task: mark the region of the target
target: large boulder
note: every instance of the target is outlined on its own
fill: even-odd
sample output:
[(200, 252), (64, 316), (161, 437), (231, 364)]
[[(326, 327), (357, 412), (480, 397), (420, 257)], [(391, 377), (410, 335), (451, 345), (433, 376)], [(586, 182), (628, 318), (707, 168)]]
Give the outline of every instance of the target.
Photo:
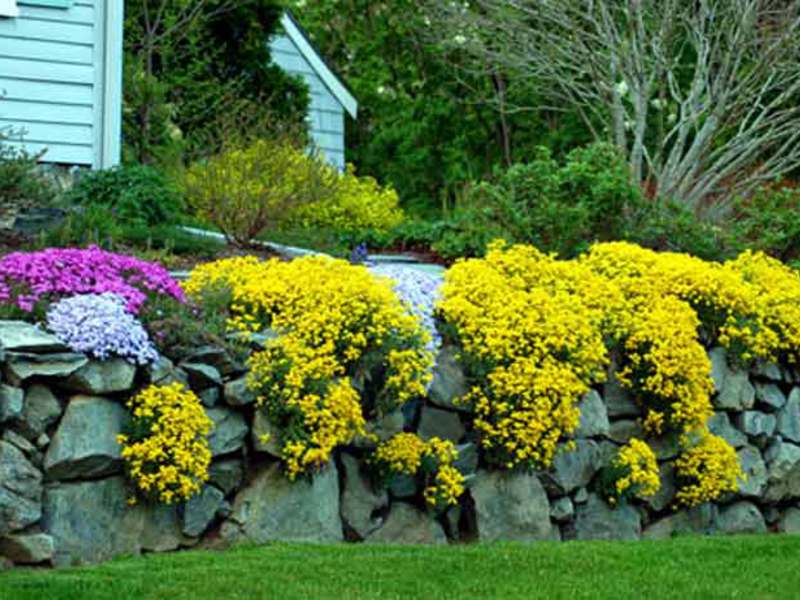
[(694, 508), (682, 510), (652, 523), (645, 529), (642, 535), (643, 539), (665, 539), (676, 535), (691, 534), (707, 534), (712, 532), (714, 523), (718, 510), (715, 504), (707, 503)]
[(635, 540), (641, 537), (641, 518), (639, 512), (632, 506), (628, 504), (621, 504), (613, 508), (597, 494), (590, 494), (587, 502), (577, 507), (575, 522), (575, 535), (578, 540)]
[(205, 485), (200, 492), (189, 499), (184, 506), (182, 531), (186, 535), (192, 537), (198, 537), (210, 526), (224, 501), (224, 493), (212, 485)]
[(0, 539), (0, 556), (5, 556), (13, 562), (17, 564), (39, 564), (51, 560), (54, 553), (54, 545), (53, 538), (47, 534), (39, 533), (26, 533), (22, 534), (12, 534)]
[(68, 377), (88, 362), (88, 358), (84, 354), (70, 353), (40, 354), (13, 352), (9, 352), (5, 354), (6, 366), (6, 374), (13, 383), (18, 384), (34, 377), (43, 377), (63, 379)]
[(226, 495), (239, 488), (244, 478), (244, 464), (242, 460), (236, 458), (213, 461), (209, 469), (209, 482), (223, 491)]
[(796, 442), (800, 442), (800, 388), (794, 388), (791, 393), (787, 402), (777, 413), (777, 431), (784, 439)]
[(199, 391), (216, 386), (222, 386), (223, 382), (219, 370), (214, 367), (207, 364), (184, 362), (179, 366), (188, 374), (189, 384), (192, 390)]
[(739, 492), (742, 496), (756, 498), (760, 498), (766, 488), (768, 479), (767, 468), (765, 464), (760, 451), (754, 446), (746, 446), (738, 451), (738, 458), (745, 478), (739, 481)]
[[(142, 528), (139, 542), (142, 550), (152, 552), (166, 552), (178, 549), (186, 539), (182, 535), (177, 506), (158, 503), (149, 503), (138, 508), (145, 513), (142, 518)], [(131, 518), (135, 525), (135, 519)]]
[(773, 410), (780, 409), (786, 403), (787, 399), (779, 387), (775, 384), (771, 383), (767, 384), (763, 383), (755, 383), (755, 394), (757, 402)]
[(452, 346), (443, 346), (438, 355), (429, 392), (429, 396), (432, 403), (443, 408), (467, 411), (467, 407), (456, 402), (468, 392), (468, 384), (464, 373), (457, 359), (458, 350)]
[(578, 439), (575, 443), (575, 449), (558, 453), (553, 462), (553, 469), (545, 478), (546, 485), (556, 494), (567, 494), (580, 487), (586, 486), (591, 480), (600, 467), (601, 457), (598, 444), (592, 440)]
[(341, 497), (341, 514), (345, 529), (350, 537), (364, 539), (383, 525), (385, 513), (388, 509), (389, 501), (386, 489), (376, 488), (366, 474), (362, 472), (360, 462), (355, 457), (348, 454), (342, 454), (341, 459), (343, 487)]
[(247, 487), (240, 491), (235, 498), (231, 515), (222, 528), (222, 537), (232, 543), (247, 542), (261, 544), (273, 541), (320, 542), (336, 542), (344, 539), (340, 514), (338, 475), (334, 464), (329, 465), (309, 479), (301, 478), (289, 482), (278, 464), (273, 464), (256, 475)]
[(766, 451), (764, 456), (767, 467), (768, 486), (764, 495), (764, 499), (770, 502), (775, 502), (792, 498), (800, 497), (800, 446), (779, 440), (775, 440)]
[(454, 412), (428, 406), (424, 406), (422, 410), (418, 430), (418, 434), (422, 439), (427, 440), (436, 437), (458, 443), (465, 434), (465, 428), (458, 414)]
[(731, 371), (728, 365), (726, 350), (722, 347), (714, 347), (707, 353), (710, 360), (712, 369), (711, 375), (715, 391), (719, 393), (723, 388), (726, 380)]
[(42, 353), (65, 352), (68, 348), (57, 337), (43, 330), (37, 326), (23, 321), (0, 321), (0, 349), (7, 351), (20, 352)]
[(743, 370), (737, 370), (735, 371), (728, 371), (724, 377), (724, 381), (715, 402), (716, 406), (723, 409), (739, 411), (751, 409), (754, 405), (755, 401), (755, 390), (749, 379), (747, 371)]
[(708, 425), (710, 432), (722, 438), (734, 447), (739, 448), (747, 444), (747, 436), (738, 429), (733, 426), (727, 413), (723, 411), (716, 412), (708, 421)]
[(253, 448), (258, 452), (264, 452), (274, 457), (281, 457), (282, 451), (280, 432), (278, 428), (274, 427), (264, 409), (257, 409), (254, 414), (251, 435)]
[(131, 507), (128, 502), (128, 493), (124, 477), (119, 476), (106, 479), (49, 485), (45, 488), (41, 526), (44, 531), (53, 537), (55, 544), (54, 564), (61, 566), (76, 564), (101, 562), (123, 554), (138, 554), (142, 548), (140, 540), (144, 527), (146, 512), (143, 507)]
[(515, 473), (479, 471), (472, 482), (471, 495), (474, 502), (479, 540), (485, 542), (504, 540), (529, 541), (553, 539), (556, 534), (550, 520), (550, 507), (546, 493), (538, 477), (531, 473)]
[(763, 516), (755, 504), (745, 501), (741, 501), (725, 508), (721, 509), (715, 523), (715, 528), (720, 532), (726, 534), (752, 534), (765, 533), (767, 529)]
[(778, 530), (784, 533), (791, 534), (800, 534), (800, 508), (794, 507), (790, 507), (785, 512), (780, 519), (778, 523)]
[(579, 426), (576, 432), (576, 437), (589, 437), (608, 436), (610, 427), (609, 418), (605, 403), (599, 393), (594, 390), (590, 390), (582, 399), (579, 404), (580, 416)]
[(0, 384), (0, 424), (19, 419), (22, 415), (24, 406), (24, 393), (22, 389), (4, 384)]
[(249, 405), (255, 403), (257, 395), (248, 388), (246, 377), (242, 377), (225, 383), (223, 396), (226, 403), (232, 406), (239, 407)]
[(214, 407), (206, 411), (213, 423), (213, 428), (208, 439), (210, 448), (213, 456), (217, 456), (234, 452), (242, 448), (248, 432), (248, 426), (243, 416), (239, 413), (223, 407)]
[(104, 398), (80, 395), (72, 398), (46, 453), (44, 464), (45, 472), (49, 478), (62, 480), (99, 477), (120, 472), (122, 468), (121, 449), (116, 437), (122, 433), (129, 420), (129, 414), (121, 404)]
[(432, 514), (421, 511), (407, 503), (395, 502), (392, 506), (384, 525), (365, 539), (366, 543), (405, 544), (447, 544), (447, 539), (442, 527), (434, 518)]
[(628, 417), (638, 417), (642, 412), (641, 407), (637, 405), (630, 393), (624, 388), (613, 374), (612, 374), (605, 383), (603, 387), (603, 398), (605, 401), (607, 413), (611, 418)]
[(40, 384), (34, 384), (25, 391), (24, 404), (22, 414), (20, 418), (22, 431), (31, 439), (35, 439), (46, 432), (47, 428), (57, 422), (63, 411), (61, 404), (49, 388)]
[(0, 536), (22, 529), (37, 522), (41, 516), (42, 474), (34, 467), (17, 447), (5, 441), (0, 441)]
[(82, 393), (93, 395), (111, 394), (130, 390), (133, 386), (136, 373), (136, 366), (122, 358), (111, 358), (106, 360), (92, 360), (74, 372), (63, 385), (69, 389)]

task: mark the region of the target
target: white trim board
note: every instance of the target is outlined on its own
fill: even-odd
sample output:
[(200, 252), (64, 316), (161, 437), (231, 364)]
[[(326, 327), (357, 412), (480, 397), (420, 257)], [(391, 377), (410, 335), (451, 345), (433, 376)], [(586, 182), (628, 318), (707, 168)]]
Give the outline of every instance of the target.
[(306, 36), (294, 20), (288, 13), (284, 13), (281, 19), (281, 24), (286, 34), (292, 41), (326, 86), (353, 119), (357, 118), (358, 102), (335, 73), (330, 69), (316, 50), (309, 42)]

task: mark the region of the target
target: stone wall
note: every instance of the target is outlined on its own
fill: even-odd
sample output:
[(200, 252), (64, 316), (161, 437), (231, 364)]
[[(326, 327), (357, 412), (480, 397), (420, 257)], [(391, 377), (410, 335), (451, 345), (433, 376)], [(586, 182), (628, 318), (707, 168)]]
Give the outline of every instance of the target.
[[(291, 483), (282, 475), (275, 445), (259, 441), (270, 428), (244, 384), (244, 369), (218, 348), (198, 348), (177, 365), (165, 359), (148, 368), (137, 368), (121, 360), (97, 361), (68, 351), (52, 336), (22, 322), (0, 322), (0, 558), (0, 563), (67, 565), (102, 561), (118, 555), (245, 542), (287, 541), (445, 544), (468, 541), (661, 538), (681, 533), (717, 533), (800, 532), (800, 377), (770, 364), (745, 373), (728, 367), (723, 350), (713, 349), (716, 413), (710, 427), (736, 447), (747, 477), (738, 494), (689, 510), (674, 511), (674, 481), (667, 462), (662, 465), (662, 490), (652, 499), (611, 508), (597, 492), (598, 474), (627, 439), (640, 434), (639, 409), (613, 380), (581, 400), (582, 415), (574, 452), (559, 454), (551, 471), (515, 475), (482, 470), (466, 414), (452, 403), (466, 385), (449, 348), (442, 351), (429, 401), (408, 406), (373, 426), (382, 439), (404, 429), (416, 431), (421, 437), (439, 436), (459, 443), (459, 469), (468, 476), (468, 490), (458, 505), (439, 515), (425, 509), (418, 480), (398, 478), (387, 489), (374, 483), (364, 461), (371, 448), (359, 442), (339, 453), (334, 463), (312, 479)], [(209, 440), (214, 457), (209, 484), (183, 506), (132, 505), (116, 438), (129, 419), (123, 401), (146, 384), (177, 381), (185, 382), (199, 395), (216, 427)], [(655, 445), (660, 461), (675, 457), (677, 445), (666, 440)]]

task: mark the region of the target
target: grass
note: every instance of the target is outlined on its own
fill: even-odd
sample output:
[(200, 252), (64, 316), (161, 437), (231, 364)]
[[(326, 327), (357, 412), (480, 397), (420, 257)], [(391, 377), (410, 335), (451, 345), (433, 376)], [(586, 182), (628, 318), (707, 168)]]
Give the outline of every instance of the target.
[(587, 542), (477, 545), (441, 547), (399, 547), (356, 545), (317, 546), (281, 544), (257, 548), (240, 548), (224, 552), (197, 551), (121, 559), (95, 567), (58, 570), (23, 569), (0, 573), (0, 598), (7, 600), (126, 600), (333, 599), (337, 600), (419, 598), (445, 599), (526, 598), (648, 598), (741, 598), (746, 599), (795, 598), (800, 595), (800, 537), (770, 535), (757, 537), (703, 538), (680, 538), (657, 542)]

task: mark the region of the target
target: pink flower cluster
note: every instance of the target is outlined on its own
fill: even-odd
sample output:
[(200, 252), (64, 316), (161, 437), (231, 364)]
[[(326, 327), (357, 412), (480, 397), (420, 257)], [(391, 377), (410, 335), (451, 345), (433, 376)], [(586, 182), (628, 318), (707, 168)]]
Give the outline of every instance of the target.
[(133, 257), (108, 252), (94, 246), (87, 249), (67, 248), (51, 248), (36, 252), (19, 252), (10, 254), (0, 259), (0, 303), (15, 303), (20, 309), (31, 312), (39, 301), (55, 301), (61, 298), (81, 294), (94, 294), (113, 293), (123, 298), (129, 311), (135, 315), (151, 295), (167, 295), (184, 302), (184, 295), (179, 285), (162, 266)]

